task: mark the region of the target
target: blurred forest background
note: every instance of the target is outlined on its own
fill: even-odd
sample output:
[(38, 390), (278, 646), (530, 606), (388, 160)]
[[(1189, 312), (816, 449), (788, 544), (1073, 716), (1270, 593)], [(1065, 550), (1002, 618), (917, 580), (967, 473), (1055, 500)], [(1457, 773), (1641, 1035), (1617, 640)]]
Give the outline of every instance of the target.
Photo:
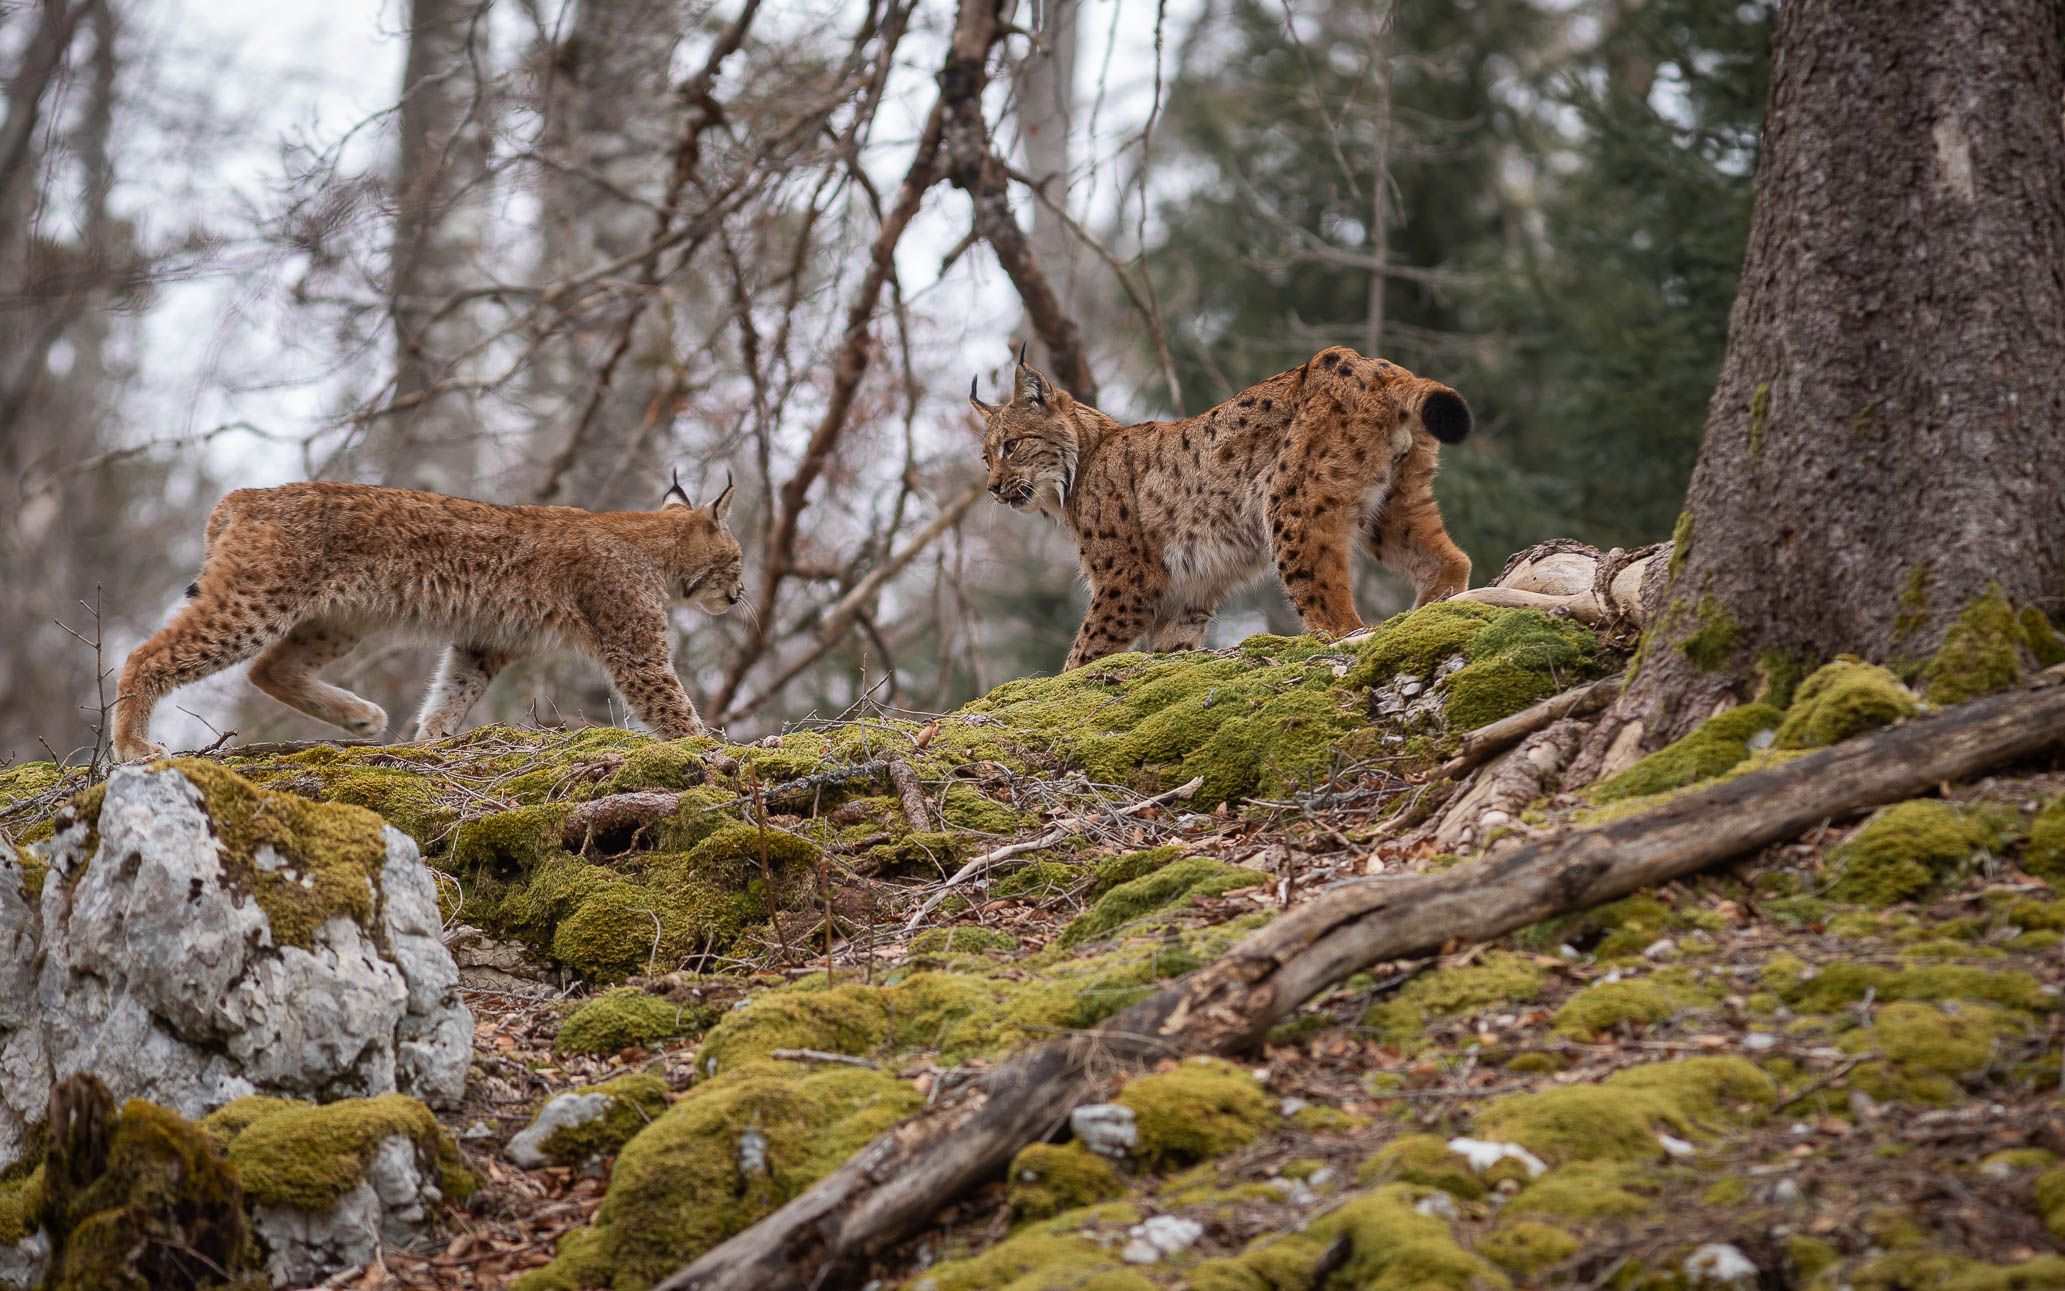
[[(742, 736), (864, 703), (943, 710), (1012, 677), (1059, 667), (1082, 604), (1066, 534), (985, 501), (966, 391), (971, 374), (994, 391), (1019, 340), (1064, 384), (1126, 421), (1195, 412), (1334, 343), (1350, 344), (1456, 385), (1474, 403), (1480, 429), (1446, 457), (1437, 495), (1483, 581), (1518, 547), (1555, 535), (1629, 546), (1668, 535), (1698, 446), (1745, 242), (1774, 3), (1701, 0), (961, 0), (336, 0), (308, 11), (249, 0), (3, 0), (0, 10), (0, 571), (0, 759), (90, 753), (121, 656), (162, 621), (198, 564), (204, 514), (224, 490), (309, 477), (391, 483), (512, 502), (651, 508), (675, 466), (704, 498), (733, 472), (753, 610), (717, 621), (683, 610), (680, 672), (708, 717)], [(175, 695), (158, 728), (176, 746), (324, 733), (252, 692), (239, 672)], [(587, 666), (531, 664), (505, 673), (476, 717), (550, 722), (623, 720)], [(332, 671), (402, 719), (430, 677), (431, 651), (369, 647)], [(1222, 613), (1212, 642), (1296, 624), (1273, 586)], [(1358, 596), (1366, 619), (1400, 608), (1404, 587), (1372, 570)]]

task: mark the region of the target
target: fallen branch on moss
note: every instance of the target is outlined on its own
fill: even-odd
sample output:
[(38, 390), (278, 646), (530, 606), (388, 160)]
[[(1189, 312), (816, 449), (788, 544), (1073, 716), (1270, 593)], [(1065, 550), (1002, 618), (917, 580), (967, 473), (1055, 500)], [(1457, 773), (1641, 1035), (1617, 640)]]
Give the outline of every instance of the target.
[[(1056, 823), (1035, 839), (1003, 846), (971, 859), (925, 900), (907, 922), (905, 932), (917, 930), (928, 915), (946, 900), (956, 888), (981, 876), (1002, 863), (1017, 856), (1055, 846), (1072, 838), (1086, 821), (1082, 816), (1072, 816)], [(1110, 814), (1117, 817), (1126, 817), (1173, 800), (1188, 800), (1204, 785), (1204, 777), (1198, 776), (1173, 789), (1118, 809)]]
[(1624, 684), (1622, 676), (1613, 676), (1566, 690), (1519, 712), (1464, 734), (1453, 756), (1435, 772), (1437, 777), (1454, 778), (1558, 720), (1586, 715), (1601, 710), (1617, 698)]
[(569, 851), (581, 855), (596, 838), (621, 838), (671, 815), (679, 808), (681, 794), (664, 791), (639, 791), (610, 795), (580, 803), (568, 815), (562, 827), (562, 845)]
[(857, 1280), (870, 1260), (929, 1222), (941, 1206), (979, 1182), (998, 1176), (1017, 1149), (1050, 1133), (1122, 1068), (1170, 1056), (1241, 1053), (1317, 992), (1374, 963), (1432, 954), (1448, 944), (1490, 940), (1538, 922), (1680, 878), (1808, 829), (2029, 757), (2065, 740), (2065, 670), (2054, 668), (2033, 688), (1993, 695), (1768, 769), (1688, 791), (1653, 809), (1433, 875), (1352, 880), (1259, 930), (1223, 957), (1091, 1029), (1043, 1044), (967, 1084), (881, 1137), (796, 1199), (663, 1281), (657, 1291), (719, 1291), (774, 1286), (838, 1286)]

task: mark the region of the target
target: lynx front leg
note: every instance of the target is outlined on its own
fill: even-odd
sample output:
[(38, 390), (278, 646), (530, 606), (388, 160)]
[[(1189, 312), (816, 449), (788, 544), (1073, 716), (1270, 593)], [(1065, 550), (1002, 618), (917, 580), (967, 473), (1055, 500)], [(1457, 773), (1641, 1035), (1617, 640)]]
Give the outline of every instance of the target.
[(456, 732), (470, 710), (510, 659), (505, 653), (480, 647), (455, 645), (447, 648), (438, 673), (425, 697), (417, 718), (414, 740), (445, 739)]
[(613, 684), (637, 718), (656, 734), (669, 739), (701, 734), (706, 730), (674, 671), (663, 637), (658, 643), (629, 646), (605, 646), (600, 658)]
[(1090, 605), (1064, 669), (1076, 668), (1130, 647), (1149, 626), (1154, 610), (1166, 589), (1166, 580), (1157, 581), (1150, 578), (1128, 584), (1106, 583), (1094, 587)]
[(343, 656), (359, 643), (361, 634), (320, 620), (301, 623), (256, 659), (249, 674), (254, 685), (276, 700), (307, 715), (360, 736), (377, 736), (385, 730), (388, 716), (381, 707), (350, 692), (320, 681), (313, 674)]
[(149, 741), (149, 723), (154, 704), (168, 692), (244, 661), (277, 639), (283, 629), (274, 607), (230, 598), (211, 585), (205, 574), (199, 592), (176, 615), (173, 621), (130, 654), (121, 674), (113, 717), (113, 751), (118, 760), (131, 761), (162, 755), (165, 749)]

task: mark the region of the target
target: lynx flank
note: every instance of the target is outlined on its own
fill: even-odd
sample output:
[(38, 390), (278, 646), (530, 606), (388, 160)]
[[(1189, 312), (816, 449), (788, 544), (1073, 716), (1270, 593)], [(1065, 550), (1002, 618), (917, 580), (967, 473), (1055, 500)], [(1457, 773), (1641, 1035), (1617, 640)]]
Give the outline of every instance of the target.
[(1350, 585), (1350, 548), (1359, 532), (1381, 562), (1411, 578), (1420, 605), (1467, 588), (1470, 562), (1447, 536), (1431, 491), (1440, 442), (1457, 443), (1471, 429), (1470, 409), (1454, 389), (1338, 346), (1187, 421), (1124, 425), (1054, 388), (1045, 376), (1020, 362), (1009, 402), (995, 407), (969, 397), (988, 422), (983, 445), (991, 495), (1018, 510), (1039, 510), (1065, 523), (1077, 541), (1092, 600), (1066, 664), (1070, 669), (1128, 647), (1144, 635), (1148, 650), (1197, 648), (1220, 599), (1258, 577), (1272, 558), (1281, 583), (1309, 631), (1336, 637), (1361, 627)]
[(316, 679), (316, 673), (369, 637), (398, 637), (448, 645), (417, 719), (415, 739), (452, 734), (499, 670), (525, 655), (577, 651), (597, 659), (638, 719), (669, 739), (696, 733), (704, 728), (673, 670), (669, 605), (684, 600), (721, 615), (742, 599), (740, 549), (727, 524), (731, 486), (707, 507), (694, 507), (676, 481), (657, 512), (593, 513), (570, 507), (511, 507), (406, 490), (328, 482), (231, 492), (208, 518), (204, 568), (172, 622), (128, 656), (115, 710), (114, 753), (126, 761), (162, 753), (147, 737), (152, 708), (165, 693), (257, 655), (249, 676), (261, 690), (298, 711), (362, 736), (383, 733), (388, 717), (378, 705)]

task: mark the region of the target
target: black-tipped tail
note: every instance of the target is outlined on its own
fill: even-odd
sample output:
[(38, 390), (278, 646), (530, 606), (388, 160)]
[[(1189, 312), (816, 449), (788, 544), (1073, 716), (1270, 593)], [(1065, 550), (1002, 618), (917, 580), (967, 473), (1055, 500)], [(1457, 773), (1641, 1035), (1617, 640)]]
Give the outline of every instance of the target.
[(1465, 400), (1453, 390), (1440, 389), (1428, 393), (1423, 400), (1420, 411), (1421, 421), (1430, 434), (1443, 443), (1452, 444), (1460, 442), (1469, 434), (1473, 424), (1472, 414)]

